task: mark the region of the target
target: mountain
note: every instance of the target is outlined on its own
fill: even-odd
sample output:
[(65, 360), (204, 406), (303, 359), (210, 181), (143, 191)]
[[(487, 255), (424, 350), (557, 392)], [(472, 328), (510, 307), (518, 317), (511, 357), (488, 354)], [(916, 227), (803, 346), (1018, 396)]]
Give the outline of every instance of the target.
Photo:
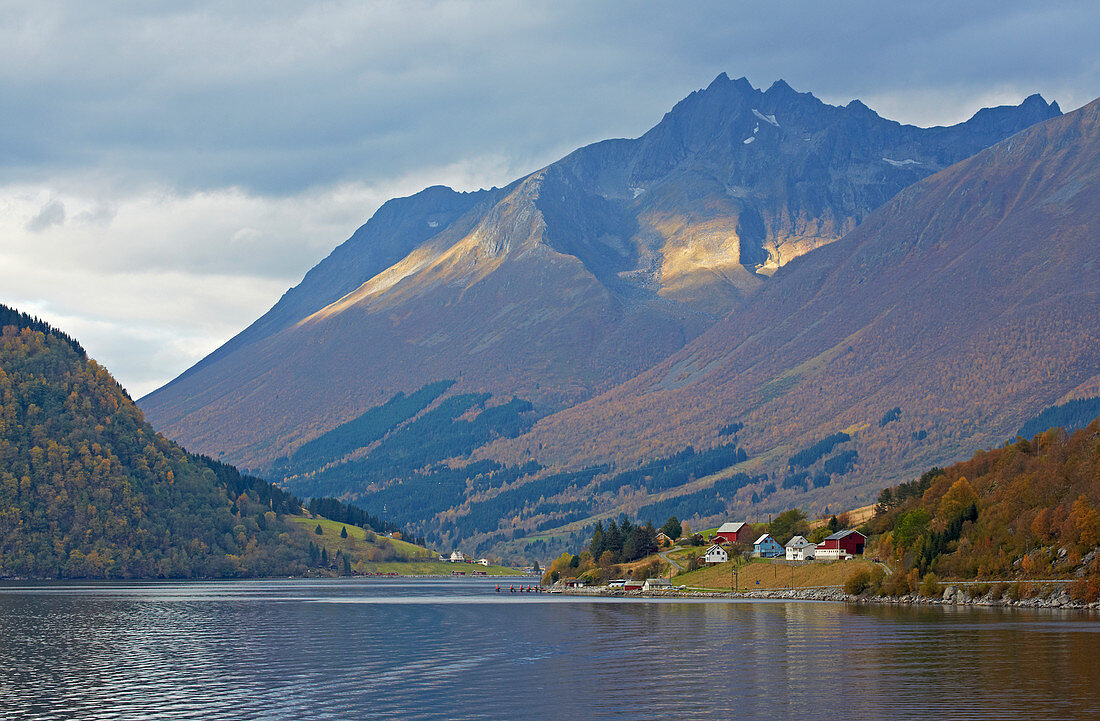
[[(728, 440), (722, 429), (733, 426), (749, 460), (726, 471), (756, 474), (760, 479), (731, 490), (722, 509), (742, 516), (810, 502), (829, 507), (870, 500), (887, 481), (911, 478), (925, 468), (967, 457), (979, 448), (998, 446), (1044, 407), (1097, 394), (1100, 369), (1100, 99), (1072, 113), (1043, 122), (902, 191), (841, 240), (785, 265), (750, 303), (725, 317), (674, 355), (608, 393), (539, 421), (529, 433), (497, 444), (490, 456), (503, 462), (533, 459), (547, 466), (578, 467), (615, 458), (620, 466), (630, 466), (690, 445), (703, 449)], [(620, 495), (594, 507), (645, 503), (653, 497), (631, 498), (635, 488), (607, 488)], [(709, 482), (676, 489), (697, 494), (696, 506), (705, 499)], [(571, 496), (596, 498), (591, 489)]]
[[(0, 304), (0, 577), (122, 577), (126, 578), (262, 576), (328, 572), (318, 557), (324, 543), (313, 530), (318, 518), (301, 518), (301, 501), (261, 479), (241, 475), (235, 468), (185, 451), (153, 430), (119, 384), (73, 339), (42, 322)], [(349, 552), (348, 560), (391, 560), (400, 555), (390, 548), (394, 541), (346, 540), (332, 541)], [(325, 507), (379, 525), (379, 520), (331, 502)], [(340, 573), (343, 556), (334, 556), (331, 566)]]
[(961, 125), (923, 129), (883, 119), (857, 101), (835, 108), (780, 81), (763, 91), (722, 74), (707, 89), (690, 94), (640, 139), (599, 142), (501, 188), (461, 194), (439, 186), (388, 203), (255, 323), (178, 378), (139, 401), (152, 423), (170, 437), (213, 456), (262, 469), (394, 397), (434, 382), (452, 381), (452, 395), (491, 393), (490, 407), (516, 395), (532, 403), (531, 416), (558, 412), (613, 389), (669, 357), (769, 285), (769, 275), (810, 250), (833, 243), (902, 188), (1061, 111), (1034, 95), (1017, 107), (988, 108)]

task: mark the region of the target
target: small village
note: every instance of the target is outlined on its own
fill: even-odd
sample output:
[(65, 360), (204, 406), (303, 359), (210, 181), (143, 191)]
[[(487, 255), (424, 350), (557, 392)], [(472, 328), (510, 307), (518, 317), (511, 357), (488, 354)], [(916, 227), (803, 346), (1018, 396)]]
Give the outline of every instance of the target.
[[(619, 591), (721, 590), (725, 591), (806, 588), (821, 585), (839, 586), (854, 571), (879, 565), (878, 559), (863, 560), (868, 536), (861, 530), (845, 527), (835, 517), (809, 532), (805, 523), (799, 523), (793, 529), (780, 523), (763, 526), (745, 522), (728, 521), (711, 530), (698, 533), (681, 533), (680, 523), (671, 518), (655, 536), (656, 549), (637, 560), (608, 565), (605, 559), (596, 560), (588, 549), (576, 555), (564, 554), (550, 564), (542, 581), (556, 591)], [(653, 526), (633, 528), (639, 530)]]
[[(858, 530), (848, 529), (835, 532), (828, 536), (820, 543), (814, 544), (801, 535), (795, 535), (783, 546), (769, 533), (762, 534), (752, 542), (752, 556), (756, 558), (784, 558), (789, 561), (826, 561), (849, 560), (863, 554), (867, 537)], [(728, 562), (730, 556), (725, 547), (734, 544), (748, 544), (747, 534), (753, 533), (753, 527), (743, 522), (727, 522), (718, 528), (711, 540), (712, 544), (701, 557), (703, 564), (712, 565)], [(658, 534), (659, 543), (664, 534)]]

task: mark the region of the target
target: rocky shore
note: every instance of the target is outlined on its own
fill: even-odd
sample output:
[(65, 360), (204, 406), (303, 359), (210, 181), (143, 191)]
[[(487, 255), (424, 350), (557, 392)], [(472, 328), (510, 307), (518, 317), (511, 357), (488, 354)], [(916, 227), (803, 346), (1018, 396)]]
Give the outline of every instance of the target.
[(991, 592), (983, 596), (970, 595), (965, 586), (947, 585), (940, 596), (923, 596), (910, 594), (898, 597), (889, 597), (862, 595), (854, 596), (847, 593), (840, 587), (831, 587), (750, 591), (736, 593), (685, 589), (677, 589), (646, 591), (631, 591), (603, 586), (561, 590), (563, 594), (586, 596), (637, 598), (693, 598), (776, 600), (839, 602), (862, 605), (919, 606), (975, 606), (986, 607), (1100, 610), (1100, 601), (1090, 604), (1075, 602), (1064, 588), (1058, 588), (1051, 593), (1030, 598), (1014, 599), (1010, 597), (994, 598)]

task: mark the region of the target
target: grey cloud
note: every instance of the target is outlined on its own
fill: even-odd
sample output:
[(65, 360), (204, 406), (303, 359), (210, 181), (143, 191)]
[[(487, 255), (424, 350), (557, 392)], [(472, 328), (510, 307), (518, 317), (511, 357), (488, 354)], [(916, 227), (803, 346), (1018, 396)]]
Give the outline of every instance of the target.
[(109, 226), (117, 212), (115, 208), (106, 204), (101, 204), (92, 209), (78, 213), (73, 216), (75, 221), (95, 226), (104, 227)]
[[(724, 70), (765, 86), (781, 76), (797, 88), (842, 103), (854, 97), (890, 97), (899, 120), (952, 121), (977, 109), (973, 99), (998, 91), (1025, 95), (1038, 90), (1072, 108), (1100, 93), (1100, 69), (1090, 59), (1100, 12), (1095, 3), (935, 2), (907, 5), (842, 1), (751, 4), (712, 1), (689, 4), (637, 3), (406, 2), (393, 4), (193, 3), (165, 7), (35, 3), (11, 12), (0, 30), (0, 111), (6, 119), (0, 180), (26, 180), (78, 168), (107, 168), (142, 182), (152, 179), (187, 190), (236, 185), (261, 193), (293, 194), (310, 187), (354, 180), (368, 182), (496, 151), (512, 159), (514, 175), (533, 168), (580, 144), (609, 136), (638, 135), (677, 100)], [(930, 110), (926, 98), (938, 88), (948, 102)], [(903, 93), (909, 89), (921, 102), (907, 107)]]
[(65, 207), (62, 201), (54, 199), (44, 204), (37, 214), (28, 221), (25, 226), (27, 230), (37, 233), (45, 230), (51, 227), (63, 224), (66, 217)]

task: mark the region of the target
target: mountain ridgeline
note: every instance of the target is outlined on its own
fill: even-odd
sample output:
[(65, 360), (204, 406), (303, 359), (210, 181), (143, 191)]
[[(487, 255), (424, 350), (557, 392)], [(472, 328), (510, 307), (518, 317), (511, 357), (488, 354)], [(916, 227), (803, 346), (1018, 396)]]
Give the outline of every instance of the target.
[(776, 269), (814, 248), (834, 242), (904, 187), (1061, 111), (1034, 95), (1019, 106), (982, 110), (968, 121), (951, 127), (919, 128), (884, 119), (857, 101), (838, 108), (778, 81), (764, 92), (724, 75), (676, 105), (654, 128), (636, 140), (608, 140), (580, 150), (503, 188), (460, 194), (438, 186), (386, 204), (259, 320), (174, 381), (139, 402), (155, 426), (186, 445), (256, 470), (386, 400), (441, 379), (454, 379), (456, 392), (527, 398), (541, 415), (575, 405), (646, 371), (756, 295)]
[[(765, 509), (816, 501), (821, 506), (871, 501), (879, 487), (999, 444), (1046, 407), (1097, 395), (1100, 364), (1100, 265), (1097, 261), (1100, 196), (1100, 104), (1099, 100), (1065, 116), (1046, 121), (906, 189), (841, 240), (784, 266), (747, 307), (732, 313), (672, 357), (603, 396), (540, 420), (529, 433), (495, 449), (498, 460), (533, 456), (542, 464), (600, 462), (612, 448), (621, 464), (641, 460), (685, 443), (706, 448), (730, 421), (744, 424), (738, 437), (781, 487)], [(781, 492), (792, 472), (802, 472), (802, 450), (840, 432), (851, 438), (806, 469), (812, 477), (840, 452), (855, 451), (856, 455), (832, 461), (831, 468), (848, 467), (847, 473), (818, 489), (800, 484)], [(759, 507), (749, 494), (764, 495), (759, 488), (744, 489), (744, 509)], [(1038, 422), (1063, 423), (1069, 414), (1049, 415)], [(1083, 400), (1075, 406), (1086, 415), (1096, 406)]]
[(525, 543), (571, 542), (597, 521), (619, 515), (660, 522), (672, 514), (702, 524), (732, 515), (749, 520), (797, 505), (821, 511), (870, 502), (883, 486), (998, 444), (1045, 408), (1100, 394), (1097, 245), (1100, 136), (1095, 103), (1063, 117), (1057, 105), (1032, 95), (1018, 106), (986, 109), (952, 127), (918, 128), (883, 119), (857, 100), (837, 108), (779, 82), (764, 91), (724, 76), (680, 102), (641, 138), (595, 143), (502, 188), (461, 194), (437, 187), (388, 203), (254, 324), (175, 380), (139, 402), (159, 429), (211, 455), (239, 462), (302, 496), (340, 496), (438, 542), (521, 554)]

